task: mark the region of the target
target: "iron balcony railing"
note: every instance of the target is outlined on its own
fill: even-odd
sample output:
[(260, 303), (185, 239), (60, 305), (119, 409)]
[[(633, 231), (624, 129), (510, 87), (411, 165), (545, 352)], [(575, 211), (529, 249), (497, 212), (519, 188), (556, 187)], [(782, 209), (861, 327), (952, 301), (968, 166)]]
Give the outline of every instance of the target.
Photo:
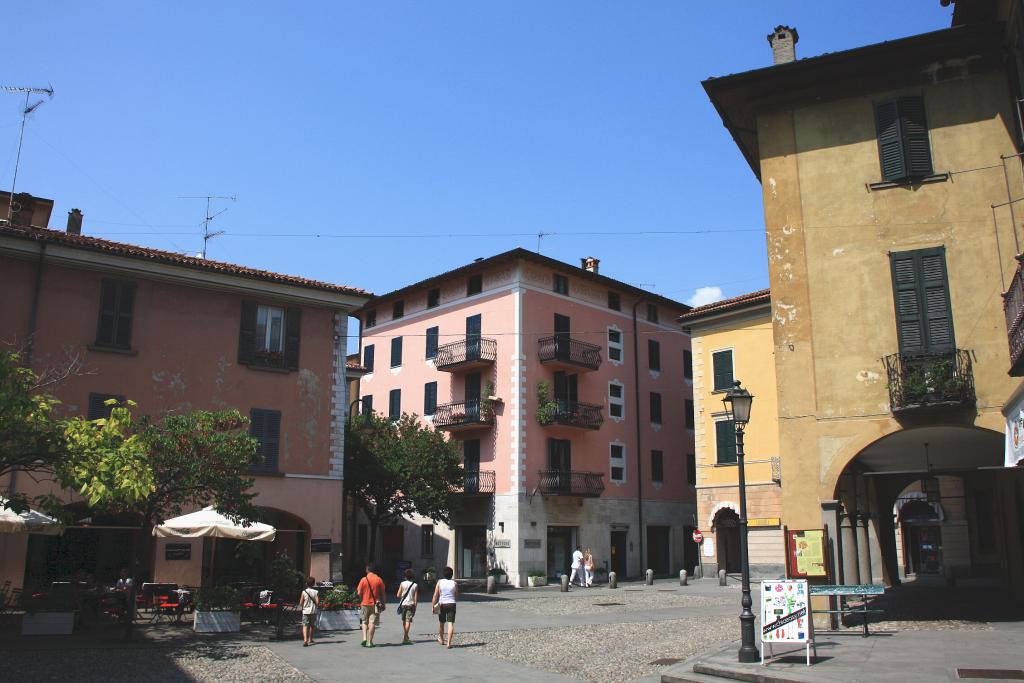
[(489, 338), (467, 338), (439, 346), (434, 360), (436, 368), (440, 370), (448, 370), (464, 365), (476, 365), (492, 363), (496, 362), (496, 340)]
[(442, 404), (437, 406), (433, 415), (433, 426), (438, 429), (455, 429), (479, 426), (489, 426), (494, 424), (494, 415), (486, 403), (480, 400), (467, 401)]
[(975, 391), (971, 355), (968, 350), (955, 349), (945, 352), (935, 352), (911, 354), (892, 354), (883, 359), (888, 375), (888, 384), (891, 412), (898, 413), (936, 407), (960, 407), (975, 404)]
[(581, 341), (565, 335), (555, 335), (539, 339), (538, 344), (539, 359), (543, 363), (560, 363), (593, 370), (599, 369), (602, 361), (600, 346)]
[(464, 473), (464, 484), (460, 492), (468, 495), (479, 494), (491, 494), (495, 493), (495, 472), (491, 470), (466, 470)]
[(602, 406), (578, 402), (555, 400), (556, 407), (551, 416), (551, 421), (547, 424), (555, 424), (572, 427), (595, 430), (599, 429), (603, 423), (603, 417)]
[(1024, 376), (1024, 273), (1022, 273), (1022, 256), (1017, 256), (1018, 264), (1008, 290), (1003, 295), (1003, 304), (1007, 330), (1011, 363), (1009, 374), (1013, 376)]
[(541, 470), (539, 490), (543, 495), (564, 495), (586, 497), (599, 497), (604, 490), (603, 474), (595, 472), (585, 472), (565, 470)]

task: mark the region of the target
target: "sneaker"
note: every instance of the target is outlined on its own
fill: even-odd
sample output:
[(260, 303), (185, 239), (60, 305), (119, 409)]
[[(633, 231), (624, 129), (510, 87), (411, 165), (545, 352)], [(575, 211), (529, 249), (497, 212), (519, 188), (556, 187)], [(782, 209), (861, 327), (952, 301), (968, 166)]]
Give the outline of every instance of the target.
[(402, 645), (407, 645), (412, 644), (412, 641), (409, 639), (404, 639), (402, 643)]
[(365, 646), (368, 648), (372, 648), (377, 647), (372, 643), (370, 643)]
[(367, 643), (364, 639), (362, 642), (361, 640), (361, 646), (363, 647), (367, 647)]

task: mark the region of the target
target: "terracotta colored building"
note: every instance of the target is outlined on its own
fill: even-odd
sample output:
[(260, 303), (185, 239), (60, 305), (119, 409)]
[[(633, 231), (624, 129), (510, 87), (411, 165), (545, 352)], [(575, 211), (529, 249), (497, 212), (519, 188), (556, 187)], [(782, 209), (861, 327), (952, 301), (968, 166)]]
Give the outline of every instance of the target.
[[(357, 314), (362, 322), (362, 364), (370, 372), (361, 379), (362, 408), (393, 416), (413, 412), (460, 443), (467, 472), (465, 502), (452, 530), (428, 519), (409, 519), (384, 530), (376, 549), (387, 573), (407, 562), (417, 569), (452, 565), (459, 577), (483, 577), (491, 568), (504, 568), (512, 584), (525, 585), (529, 571), (555, 576), (568, 571), (574, 546), (592, 547), (597, 567), (633, 577), (648, 567), (663, 575), (697, 563), (690, 532), (694, 523), (693, 444), (687, 414), (691, 393), (686, 366), (690, 341), (674, 321), (689, 307), (599, 274), (597, 259), (584, 259), (580, 268), (517, 248), (372, 299)], [(354, 552), (361, 557), (366, 553), (367, 526), (358, 524)]]
[[(61, 367), (70, 356), (80, 359), (82, 370), (51, 388), (69, 414), (101, 416), (106, 398), (123, 397), (136, 401), (140, 412), (156, 416), (174, 410), (235, 408), (252, 419), (251, 433), (260, 440), (264, 463), (253, 470), (258, 504), (279, 532), (274, 544), (253, 544), (258, 557), (233, 551), (230, 540), (219, 543), (213, 569), (203, 540), (158, 540), (153, 580), (197, 584), (209, 573), (225, 579), (258, 575), (273, 552), (287, 551), (300, 569), (319, 577), (339, 576), (341, 565), (344, 421), (348, 404), (345, 355), (349, 313), (369, 298), (361, 290), (84, 236), (79, 233), (82, 214), (72, 215), (68, 232), (48, 230), (43, 216), (36, 225), (0, 225), (0, 281), (5, 295), (0, 300), (0, 338), (28, 350), (34, 370)], [(34, 586), (84, 570), (103, 582), (112, 581), (138, 539), (133, 520), (100, 518), (89, 513), (69, 492), (63, 492), (78, 521), (61, 537), (0, 535), (0, 579)], [(41, 493), (43, 487), (24, 473), (0, 484), (16, 492)]]

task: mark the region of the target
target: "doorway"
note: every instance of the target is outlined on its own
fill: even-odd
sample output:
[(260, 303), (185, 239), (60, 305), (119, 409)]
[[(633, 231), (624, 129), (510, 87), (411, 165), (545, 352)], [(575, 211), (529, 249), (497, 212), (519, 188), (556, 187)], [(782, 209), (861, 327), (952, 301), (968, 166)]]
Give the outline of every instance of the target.
[(942, 574), (941, 537), (941, 528), (937, 525), (923, 525), (909, 524), (904, 526), (905, 536), (907, 565), (906, 570), (908, 574)]
[(741, 572), (739, 533), (739, 518), (735, 511), (725, 507), (716, 514), (715, 521), (716, 549), (718, 562), (718, 570), (725, 569), (727, 573), (737, 573)]
[(647, 526), (647, 567), (653, 570), (656, 576), (666, 576), (670, 574), (670, 526)]
[(553, 526), (547, 526), (547, 572), (550, 577), (557, 578), (570, 572), (570, 566), (572, 562), (572, 554), (575, 548), (577, 535), (577, 527)]
[(615, 572), (618, 578), (625, 579), (627, 572), (627, 530), (611, 530), (610, 549), (611, 559), (610, 563), (611, 571)]
[(486, 574), (487, 547), (486, 540), (486, 526), (461, 526), (457, 528), (458, 542), (458, 577), (463, 578), (483, 578)]

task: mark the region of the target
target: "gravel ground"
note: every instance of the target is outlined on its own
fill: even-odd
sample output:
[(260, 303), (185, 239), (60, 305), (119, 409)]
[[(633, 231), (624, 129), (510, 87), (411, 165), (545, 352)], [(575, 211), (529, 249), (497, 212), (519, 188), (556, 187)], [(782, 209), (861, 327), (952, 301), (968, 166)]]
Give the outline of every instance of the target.
[(35, 683), (62, 682), (73, 680), (77, 683), (106, 683), (124, 681), (155, 683), (246, 683), (252, 681), (266, 682), (313, 683), (311, 679), (263, 646), (197, 643), (185, 649), (147, 648), (114, 648), (47, 650), (0, 650), (4, 680), (31, 681)]
[(608, 592), (591, 596), (579, 593), (547, 599), (533, 599), (511, 600), (493, 604), (497, 608), (532, 613), (540, 615), (571, 615), (602, 614), (657, 609), (718, 606), (732, 604), (731, 600), (688, 595), (673, 592), (653, 591), (636, 592), (632, 591), (621, 591), (614, 593)]
[(481, 653), (520, 664), (599, 683), (624, 683), (661, 670), (664, 666), (651, 664), (655, 659), (668, 658), (684, 659), (704, 651), (716, 644), (733, 639), (737, 633), (735, 616), (702, 619), (698, 625), (691, 619), (509, 631), (456, 634), (461, 646), (474, 646)]

